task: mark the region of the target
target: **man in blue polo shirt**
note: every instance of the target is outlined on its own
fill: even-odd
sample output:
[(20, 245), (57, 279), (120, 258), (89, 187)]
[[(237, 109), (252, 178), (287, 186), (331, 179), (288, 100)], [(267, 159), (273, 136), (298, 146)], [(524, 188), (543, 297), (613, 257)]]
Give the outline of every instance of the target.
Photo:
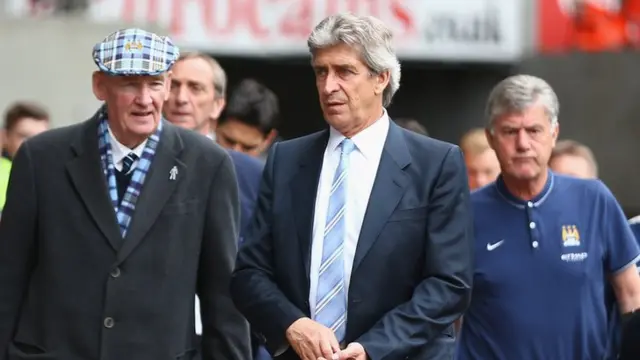
[(640, 251), (624, 215), (614, 197), (602, 182), (556, 175), (548, 170), (548, 160), (558, 135), (558, 101), (553, 89), (543, 80), (532, 76), (518, 75), (504, 80), (495, 87), (489, 98), (487, 108), (487, 137), (500, 162), (501, 174), (497, 181), (472, 193), (476, 235), (474, 284), (471, 304), (464, 318), (457, 356), (458, 360), (510, 360), (603, 359), (607, 351), (608, 339), (607, 328), (608, 316), (605, 301), (605, 281), (611, 281), (622, 315), (627, 317), (640, 306), (640, 280), (634, 264), (640, 257)]

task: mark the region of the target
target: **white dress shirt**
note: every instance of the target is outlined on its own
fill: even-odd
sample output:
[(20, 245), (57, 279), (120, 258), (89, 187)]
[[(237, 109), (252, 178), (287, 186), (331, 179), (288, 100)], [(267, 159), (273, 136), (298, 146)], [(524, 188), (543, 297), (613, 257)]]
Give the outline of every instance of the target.
[[(385, 109), (381, 118), (367, 128), (351, 138), (355, 145), (355, 149), (350, 153), (349, 158), (346, 199), (344, 260), (345, 288), (348, 292), (352, 268), (359, 236), (372, 189), (389, 128), (389, 119)], [(312, 317), (316, 316), (315, 311), (316, 298), (323, 247), (325, 226), (330, 193), (335, 173), (339, 164), (341, 152), (340, 144), (345, 137), (335, 129), (330, 128), (330, 134), (323, 161), (316, 198), (312, 242), (310, 269), (310, 286), (309, 301)]]
[(123, 160), (128, 154), (132, 152), (137, 155), (138, 159), (136, 159), (133, 163), (130, 171), (132, 171), (137, 165), (141, 157), (145, 147), (148, 140), (144, 140), (140, 145), (133, 149), (131, 149), (124, 145), (119, 142), (114, 135), (109, 126), (107, 131), (109, 132), (112, 154), (112, 160), (116, 170), (121, 171), (123, 164)]

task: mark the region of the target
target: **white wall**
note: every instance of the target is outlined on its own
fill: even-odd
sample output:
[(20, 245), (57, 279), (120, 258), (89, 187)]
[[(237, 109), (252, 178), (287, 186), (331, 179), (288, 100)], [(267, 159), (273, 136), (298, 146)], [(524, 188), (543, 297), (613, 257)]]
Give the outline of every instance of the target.
[[(91, 24), (81, 19), (73, 18), (44, 19), (40, 20), (26, 19), (12, 19), (0, 18), (0, 47), (3, 53), (0, 57), (0, 112), (4, 113), (8, 105), (17, 100), (32, 100), (43, 104), (51, 113), (53, 126), (63, 126), (83, 121), (92, 115), (100, 104), (93, 95), (91, 88), (91, 74), (96, 68), (91, 56), (93, 45), (112, 32), (128, 26), (120, 24)], [(165, 34), (162, 30), (146, 26), (147, 30)]]

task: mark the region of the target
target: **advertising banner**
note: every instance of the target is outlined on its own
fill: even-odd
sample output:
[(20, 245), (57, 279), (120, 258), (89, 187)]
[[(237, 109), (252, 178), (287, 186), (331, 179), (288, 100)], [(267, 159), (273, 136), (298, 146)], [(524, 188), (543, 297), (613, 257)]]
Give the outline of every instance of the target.
[[(206, 51), (221, 55), (251, 56), (301, 56), (307, 53), (305, 40), (315, 24), (328, 15), (342, 11), (373, 15), (385, 21), (394, 31), (397, 50), (402, 59), (425, 60), (490, 62), (513, 62), (521, 57), (524, 46), (524, 12), (522, 7), (525, 0), (266, 0), (89, 0), (88, 15), (92, 21), (100, 22), (125, 21), (141, 26), (148, 23), (159, 23), (169, 31), (169, 35), (180, 45), (190, 49)], [(6, 0), (11, 13), (17, 16), (24, 16), (35, 12), (28, 4), (16, 5), (16, 3), (31, 3), (26, 0)]]

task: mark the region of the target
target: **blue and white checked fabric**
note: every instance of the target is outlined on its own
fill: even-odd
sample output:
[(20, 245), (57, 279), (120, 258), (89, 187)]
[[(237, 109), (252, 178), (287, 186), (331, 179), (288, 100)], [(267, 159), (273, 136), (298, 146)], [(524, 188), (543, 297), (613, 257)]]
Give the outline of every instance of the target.
[(344, 242), (346, 234), (345, 221), (348, 170), (349, 164), (349, 155), (356, 147), (351, 139), (346, 138), (340, 143), (341, 155), (330, 193), (329, 204), (325, 226), (322, 257), (319, 274), (315, 313), (315, 320), (333, 330), (338, 340), (342, 341), (345, 335), (347, 310), (344, 265)]
[(99, 113), (99, 124), (98, 128), (99, 148), (103, 172), (108, 184), (108, 190), (121, 232), (123, 238), (125, 237), (134, 212), (136, 204), (146, 178), (149, 169), (157, 148), (162, 130), (162, 122), (161, 120), (155, 132), (148, 139), (142, 154), (135, 169), (134, 169), (130, 183), (126, 190), (122, 200), (118, 207), (118, 196), (112, 152), (108, 129), (106, 106), (103, 106)]
[(93, 49), (93, 59), (100, 70), (111, 75), (158, 75), (169, 70), (177, 60), (180, 54), (179, 49), (170, 39), (141, 29), (132, 28), (117, 31), (109, 35), (101, 42), (95, 45)]

